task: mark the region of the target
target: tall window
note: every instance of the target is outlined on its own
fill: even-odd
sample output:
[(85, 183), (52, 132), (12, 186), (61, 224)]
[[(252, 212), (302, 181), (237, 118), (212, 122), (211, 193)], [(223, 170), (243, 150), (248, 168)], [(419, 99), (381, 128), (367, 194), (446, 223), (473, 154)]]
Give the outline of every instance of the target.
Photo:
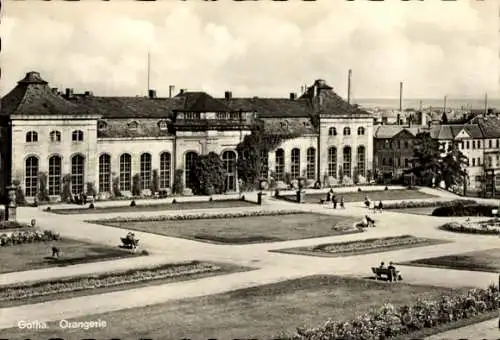
[(53, 142), (60, 142), (61, 140), (61, 132), (59, 131), (51, 131), (49, 135), (50, 137), (50, 141)]
[(315, 148), (311, 147), (307, 149), (307, 156), (306, 175), (307, 179), (315, 179), (316, 171), (316, 153)]
[(337, 151), (336, 147), (330, 147), (328, 150), (328, 176), (330, 177), (337, 178)]
[(237, 157), (235, 152), (231, 151), (225, 151), (222, 155), (222, 161), (223, 161), (226, 172), (226, 191), (235, 191), (236, 189), (236, 163)]
[(297, 179), (300, 175), (300, 149), (296, 148), (293, 148), (291, 152), (291, 179)]
[(148, 153), (143, 153), (140, 157), (140, 169), (141, 185), (141, 189), (143, 190), (148, 189), (151, 187), (151, 183), (152, 159), (150, 154)]
[(37, 157), (33, 156), (27, 158), (25, 164), (25, 197), (34, 197), (37, 192), (38, 181), (39, 161)]
[(194, 165), (196, 162), (198, 157), (197, 153), (193, 152), (189, 152), (185, 154), (185, 179), (186, 187), (188, 188), (192, 188), (193, 184), (192, 183), (191, 174), (191, 170)]
[(347, 135), (351, 135), (351, 131), (349, 127), (345, 127), (343, 130), (343, 134), (347, 136)]
[(48, 186), (48, 191), (49, 195), (58, 195), (61, 193), (62, 167), (61, 156), (55, 155), (49, 158)]
[(264, 151), (261, 151), (260, 156), (261, 167), (260, 172), (260, 176), (263, 178), (268, 178), (269, 165), (268, 162), (268, 153)]
[(72, 132), (72, 141), (77, 142), (82, 142), (84, 138), (84, 134), (83, 131), (79, 130), (76, 130)]
[(26, 135), (26, 142), (29, 143), (33, 143), (38, 142), (38, 133), (35, 131), (28, 131)]
[(330, 127), (328, 131), (329, 136), (336, 136), (337, 134), (336, 128), (334, 127)]
[(122, 154), (120, 157), (120, 169), (119, 182), (120, 190), (125, 191), (131, 191), (131, 174), (132, 166), (131, 155), (129, 154)]
[(357, 131), (358, 136), (359, 135), (363, 135), (365, 134), (365, 130), (364, 127), (359, 127)]
[(84, 157), (81, 155), (74, 155), (71, 160), (71, 188), (73, 194), (77, 194), (83, 192), (84, 188)]
[(492, 148), (492, 140), (489, 140), (489, 144), (488, 142), (489, 145), (489, 148)]
[(363, 146), (359, 146), (357, 150), (357, 162), (358, 174), (364, 177), (365, 177), (365, 162), (366, 158), (365, 151), (365, 147)]
[(351, 147), (347, 146), (343, 148), (343, 176), (351, 177)]
[(160, 189), (165, 189), (170, 187), (171, 167), (171, 156), (169, 152), (164, 152), (160, 154), (160, 160), (159, 181), (159, 185)]
[(284, 179), (285, 158), (285, 154), (283, 149), (279, 148), (281, 149), (276, 150), (275, 155), (275, 164), (276, 180), (280, 181)]
[(99, 158), (99, 192), (110, 192), (111, 190), (111, 159), (110, 155), (106, 154), (102, 154)]

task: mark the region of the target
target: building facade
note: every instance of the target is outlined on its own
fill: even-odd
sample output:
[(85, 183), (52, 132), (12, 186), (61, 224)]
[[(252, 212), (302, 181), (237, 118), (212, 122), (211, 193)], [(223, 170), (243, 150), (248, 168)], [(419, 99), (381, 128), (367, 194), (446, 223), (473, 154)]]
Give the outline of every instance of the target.
[(183, 187), (190, 188), (189, 175), (191, 165), (199, 155), (215, 152), (221, 156), (227, 171), (226, 188), (227, 192), (238, 191), (237, 159), (236, 146), (250, 133), (257, 122), (261, 122), (268, 133), (297, 132), (293, 138), (288, 138), (268, 155), (268, 172), (264, 177), (272, 175), (279, 179), (305, 177), (312, 181), (325, 183), (326, 179), (364, 177), (373, 169), (373, 116), (344, 101), (322, 80), (317, 80), (299, 98), (293, 93), (284, 98), (234, 98), (229, 90), (221, 98), (215, 98), (204, 92), (182, 91), (173, 97), (159, 98), (152, 89), (147, 97), (98, 97), (88, 91), (83, 94), (75, 94), (68, 88), (63, 94), (53, 88), (36, 72), (28, 72), (14, 89), (2, 98), (1, 117), (2, 132), (1, 165), (6, 170), (2, 182), (15, 182), (22, 188), (27, 198), (34, 198), (41, 186), (41, 173), (46, 179), (47, 191), (52, 201), (59, 199), (65, 180), (69, 184), (73, 194), (87, 191), (91, 185), (103, 197), (111, 195), (115, 185), (123, 195), (131, 195), (134, 176), (139, 176), (142, 193), (149, 194), (155, 172), (158, 176), (159, 188), (166, 191), (173, 186), (175, 171), (182, 172)]

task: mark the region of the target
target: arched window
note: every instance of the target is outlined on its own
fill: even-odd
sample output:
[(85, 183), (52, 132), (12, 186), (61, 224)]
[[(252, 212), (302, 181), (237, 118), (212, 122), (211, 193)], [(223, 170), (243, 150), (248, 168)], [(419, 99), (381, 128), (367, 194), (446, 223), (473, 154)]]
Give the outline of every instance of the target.
[(336, 136), (337, 134), (336, 128), (334, 127), (330, 127), (328, 131), (328, 135), (331, 136)]
[(49, 195), (60, 195), (61, 191), (62, 169), (62, 164), (61, 157), (57, 155), (49, 157), (48, 187), (48, 191)]
[(263, 178), (268, 178), (269, 167), (268, 160), (269, 160), (268, 153), (264, 151), (261, 150), (260, 153), (260, 163), (261, 161), (260, 176)]
[(152, 159), (150, 154), (148, 153), (143, 153), (140, 157), (140, 169), (141, 185), (141, 189), (143, 190), (152, 188), (151, 187), (151, 183)]
[(51, 131), (49, 135), (50, 137), (50, 141), (53, 142), (60, 142), (61, 140), (61, 132), (59, 131)]
[(364, 127), (359, 127), (357, 131), (358, 136), (359, 135), (363, 135), (365, 134), (365, 130)]
[(300, 175), (300, 149), (296, 148), (293, 148), (291, 152), (291, 180), (298, 179)]
[(350, 135), (351, 135), (351, 131), (349, 127), (344, 127), (343, 131), (343, 135), (347, 136)]
[(382, 165), (384, 165), (385, 167), (386, 163), (386, 158), (383, 158), (382, 161)]
[(164, 120), (162, 120), (158, 122), (158, 125), (159, 129), (163, 131), (163, 130), (167, 130), (168, 126), (166, 121)]
[(99, 192), (111, 192), (111, 156), (107, 154), (102, 154), (99, 158)]
[(26, 135), (26, 142), (29, 143), (33, 143), (38, 142), (38, 133), (35, 131), (28, 131)]
[(32, 197), (36, 196), (37, 192), (38, 181), (39, 161), (37, 157), (31, 156), (26, 159), (25, 164), (25, 197)]
[(159, 185), (160, 189), (165, 189), (170, 187), (171, 167), (171, 156), (169, 152), (164, 152), (160, 154), (160, 159), (159, 180)]
[(222, 161), (223, 161), (226, 172), (226, 191), (236, 191), (236, 163), (237, 157), (235, 152), (231, 151), (225, 151), (222, 155)]
[(119, 186), (121, 191), (131, 191), (131, 176), (132, 164), (131, 155), (126, 153), (120, 156), (120, 162), (119, 160), (120, 165)]
[(316, 152), (315, 148), (311, 147), (307, 149), (307, 156), (306, 171), (306, 175), (307, 179), (315, 179), (316, 177)]
[(351, 177), (351, 147), (347, 146), (343, 148), (343, 176)]
[(79, 130), (76, 130), (72, 132), (72, 141), (75, 142), (82, 142), (84, 139), (84, 135), (83, 131)]
[(74, 155), (71, 160), (71, 184), (72, 194), (76, 194), (80, 193), (84, 191), (84, 165), (85, 161), (83, 155)]
[(365, 147), (363, 146), (358, 146), (357, 151), (357, 168), (358, 174), (364, 177), (365, 177), (365, 171), (366, 165), (365, 167), (366, 158)]
[(186, 188), (192, 188), (193, 185), (191, 176), (192, 172), (192, 167), (195, 165), (198, 158), (198, 154), (195, 152), (187, 152), (185, 155), (185, 178)]
[(275, 155), (275, 166), (276, 180), (282, 181), (284, 179), (285, 159), (285, 154), (284, 150), (280, 148), (276, 150)]
[(337, 148), (335, 147), (330, 147), (328, 150), (328, 176), (330, 177), (337, 178)]

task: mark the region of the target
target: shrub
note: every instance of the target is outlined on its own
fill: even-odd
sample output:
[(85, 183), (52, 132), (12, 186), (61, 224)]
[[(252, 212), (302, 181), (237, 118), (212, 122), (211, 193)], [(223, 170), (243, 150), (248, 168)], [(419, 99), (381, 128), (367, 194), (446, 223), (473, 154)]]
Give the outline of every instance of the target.
[(132, 195), (135, 196), (140, 196), (141, 194), (141, 189), (142, 183), (141, 178), (139, 174), (135, 174), (133, 177), (132, 182)]
[(95, 207), (94, 203), (90, 203), (89, 208), (90, 209), (95, 209)]
[(89, 196), (93, 197), (97, 195), (97, 192), (95, 188), (95, 184), (92, 182), (86, 182), (87, 186), (86, 195)]
[(182, 194), (184, 190), (183, 179), (184, 171), (181, 169), (176, 169), (174, 173), (173, 192), (175, 194)]
[(50, 241), (56, 241), (61, 239), (59, 234), (58, 234), (49, 230), (40, 231), (40, 230), (32, 228), (17, 232), (13, 232), (10, 234), (4, 234), (6, 233), (0, 235), (0, 246), (9, 246), (19, 244), (39, 242)]
[(136, 201), (134, 200), (132, 200), (130, 204), (131, 207), (135, 207), (136, 205)]
[(219, 155), (213, 152), (211, 152), (206, 155), (202, 155), (198, 156), (192, 167), (190, 172), (191, 176), (190, 181), (193, 185), (191, 187), (195, 195), (203, 195), (222, 194), (225, 190), (225, 186), (226, 172), (224, 164)]
[(38, 177), (38, 187), (37, 198), (39, 202), (48, 202), (49, 200), (47, 182), (47, 174), (44, 172), (39, 172)]
[(151, 189), (151, 193), (154, 195), (156, 193), (160, 191), (159, 184), (159, 177), (158, 170), (156, 169), (154, 169), (152, 173)]
[(444, 207), (453, 206), (459, 204), (473, 204), (477, 202), (475, 200), (459, 199), (458, 200), (446, 201), (404, 201), (391, 203), (391, 202), (384, 203), (384, 209), (397, 209), (414, 208), (437, 207)]
[(121, 217), (93, 221), (101, 224), (123, 222), (157, 221), (182, 220), (216, 219), (239, 218), (247, 217), (270, 216), (275, 216), (297, 214), (304, 214), (304, 211), (292, 210), (256, 210), (252, 211), (229, 212), (225, 213), (208, 213), (192, 214), (174, 215), (152, 216), (142, 216), (125, 218)]
[(443, 217), (450, 216), (486, 216), (491, 217), (493, 216), (492, 209), (496, 207), (487, 205), (475, 204), (467, 205), (460, 203), (450, 206), (445, 206), (436, 208), (432, 213), (432, 216), (439, 216)]
[(177, 202), (175, 198), (172, 200), (172, 204), (176, 204)]
[(114, 197), (118, 198), (123, 196), (120, 190), (120, 181), (119, 176), (115, 176), (113, 179), (112, 184), (112, 193)]
[(26, 201), (23, 189), (22, 188), (19, 180), (15, 180), (14, 179), (13, 184), (16, 188), (16, 205), (17, 205), (21, 206), (26, 204)]
[(69, 174), (67, 174), (62, 177), (62, 183), (61, 200), (64, 202), (68, 202), (70, 201), (72, 197), (71, 190), (71, 175)]

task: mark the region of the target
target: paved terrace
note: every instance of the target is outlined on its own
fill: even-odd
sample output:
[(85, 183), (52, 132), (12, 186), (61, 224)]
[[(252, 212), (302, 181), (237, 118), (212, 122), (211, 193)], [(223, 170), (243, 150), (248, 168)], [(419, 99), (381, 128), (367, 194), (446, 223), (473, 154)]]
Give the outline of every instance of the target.
[[(248, 245), (217, 245), (139, 232), (135, 232), (140, 239), (142, 246), (154, 254), (148, 257), (105, 262), (0, 275), (0, 284), (28, 281), (133, 268), (165, 262), (176, 262), (188, 260), (198, 260), (226, 262), (246, 266), (257, 267), (254, 271), (237, 273), (103, 294), (76, 298), (1, 309), (0, 329), (14, 327), (19, 319), (32, 319), (47, 321), (57, 320), (63, 317), (68, 319), (93, 314), (159, 303), (175, 299), (213, 294), (241, 288), (265, 284), (317, 274), (331, 274), (364, 277), (371, 275), (370, 267), (382, 261), (410, 261), (425, 257), (439, 256), (500, 247), (498, 238), (493, 236), (474, 236), (441, 231), (435, 228), (449, 220), (463, 220), (467, 218), (440, 218), (418, 215), (410, 215), (387, 211), (380, 214), (369, 213), (376, 220), (377, 228), (373, 228), (364, 233), (330, 237)], [(337, 258), (313, 257), (269, 252), (271, 250), (376, 237), (393, 236), (404, 234), (449, 240), (455, 242), (436, 246), (420, 247), (380, 253)], [(116, 245), (127, 230), (82, 222), (93, 215), (57, 215), (34, 208), (20, 208), (19, 219), (28, 221), (32, 218), (36, 218), (40, 227), (57, 231), (68, 237), (112, 245)], [(498, 280), (498, 274), (432, 268), (400, 266), (406, 282), (453, 287), (468, 286), (484, 287)], [(347, 203), (344, 210), (329, 209), (316, 204), (297, 204), (271, 199), (263, 206), (238, 209), (294, 209), (336, 215), (362, 216), (368, 212), (361, 203)], [(212, 209), (192, 211), (172, 211), (152, 212), (153, 215), (208, 212)], [(449, 199), (458, 197), (450, 193), (426, 188), (424, 191)], [(117, 214), (99, 214), (98, 219), (113, 217)], [(134, 212), (129, 216), (145, 216), (150, 214)]]

